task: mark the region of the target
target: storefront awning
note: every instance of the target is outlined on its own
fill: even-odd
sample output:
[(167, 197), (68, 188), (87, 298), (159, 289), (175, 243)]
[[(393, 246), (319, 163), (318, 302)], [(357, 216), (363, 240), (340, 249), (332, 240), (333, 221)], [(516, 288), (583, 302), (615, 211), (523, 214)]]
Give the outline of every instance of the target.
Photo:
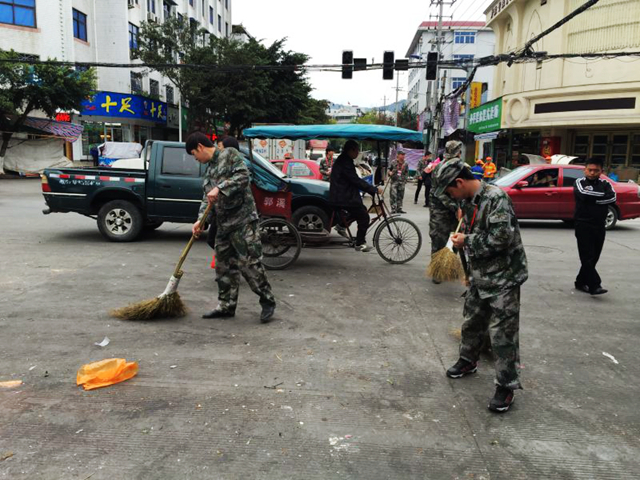
[(46, 132), (54, 136), (59, 137), (69, 142), (74, 142), (81, 136), (83, 129), (83, 125), (74, 124), (66, 122), (60, 122), (45, 118), (27, 117), (24, 123), (25, 126)]

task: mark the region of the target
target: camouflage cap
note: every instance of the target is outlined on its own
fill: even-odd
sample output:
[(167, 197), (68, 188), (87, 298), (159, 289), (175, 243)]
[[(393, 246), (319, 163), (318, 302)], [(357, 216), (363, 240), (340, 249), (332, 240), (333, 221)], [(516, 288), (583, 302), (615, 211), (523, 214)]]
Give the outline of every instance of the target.
[(432, 187), (434, 190), (434, 195), (439, 196), (443, 195), (446, 189), (456, 178), (463, 169), (469, 167), (464, 161), (459, 158), (454, 158), (438, 165), (432, 175)]
[(462, 149), (462, 142), (454, 140), (446, 142), (445, 149), (445, 161), (456, 157), (461, 153)]

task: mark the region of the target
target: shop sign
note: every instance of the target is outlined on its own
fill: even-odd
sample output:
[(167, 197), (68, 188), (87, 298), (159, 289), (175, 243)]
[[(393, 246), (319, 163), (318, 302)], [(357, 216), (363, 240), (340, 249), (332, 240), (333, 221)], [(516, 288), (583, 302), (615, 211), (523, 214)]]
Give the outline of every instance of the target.
[(502, 100), (501, 98), (493, 101), (480, 106), (480, 107), (470, 110), (468, 128), (469, 131), (476, 133), (484, 133), (499, 130), (501, 126)]
[(169, 128), (178, 129), (179, 127), (179, 109), (175, 107), (171, 106), (168, 106), (167, 123), (167, 127)]
[(480, 106), (482, 102), (482, 86), (483, 86), (482, 82), (472, 82), (471, 86), (470, 97), (470, 108), (472, 109), (476, 108)]
[(146, 120), (158, 123), (167, 123), (167, 104), (163, 102), (138, 95), (102, 91), (96, 93), (93, 97), (82, 102), (82, 116), (98, 116), (118, 118), (132, 118)]
[(71, 121), (71, 115), (70, 113), (60, 112), (56, 114), (55, 119), (56, 121), (61, 122), (66, 122), (70, 123)]

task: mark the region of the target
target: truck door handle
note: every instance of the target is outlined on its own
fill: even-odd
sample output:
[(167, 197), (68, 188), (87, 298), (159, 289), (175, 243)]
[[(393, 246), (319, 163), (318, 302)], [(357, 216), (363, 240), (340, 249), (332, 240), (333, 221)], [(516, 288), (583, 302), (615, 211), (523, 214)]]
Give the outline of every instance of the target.
[(545, 194), (548, 196), (552, 196), (557, 194), (557, 192), (546, 192)]

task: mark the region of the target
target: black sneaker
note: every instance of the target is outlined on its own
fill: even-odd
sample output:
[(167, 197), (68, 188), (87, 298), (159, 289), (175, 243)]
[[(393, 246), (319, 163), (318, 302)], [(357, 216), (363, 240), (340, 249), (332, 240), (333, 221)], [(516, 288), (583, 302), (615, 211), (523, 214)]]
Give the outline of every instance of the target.
[(497, 386), (496, 391), (488, 406), (489, 410), (500, 413), (503, 413), (509, 410), (510, 407), (514, 401), (514, 395), (513, 390), (502, 386)]
[(215, 309), (209, 312), (202, 315), (202, 318), (208, 319), (217, 318), (227, 318), (234, 317), (236, 312), (224, 310), (218, 307), (215, 308)]
[(581, 291), (586, 292), (584, 293), (589, 293), (589, 288), (587, 285), (583, 285), (579, 284), (576, 282), (574, 282), (575, 289)]
[(261, 323), (269, 323), (272, 319), (273, 316), (275, 312), (276, 305), (275, 304), (271, 305), (263, 305), (262, 310), (260, 318)]
[(594, 288), (592, 292), (590, 289), (589, 293), (592, 295), (600, 295), (605, 294), (609, 291), (608, 290), (601, 287), (597, 287), (595, 290)]
[(456, 364), (447, 370), (446, 375), (450, 378), (460, 378), (465, 375), (475, 373), (477, 370), (477, 362), (470, 362), (464, 359), (460, 358), (456, 363)]

